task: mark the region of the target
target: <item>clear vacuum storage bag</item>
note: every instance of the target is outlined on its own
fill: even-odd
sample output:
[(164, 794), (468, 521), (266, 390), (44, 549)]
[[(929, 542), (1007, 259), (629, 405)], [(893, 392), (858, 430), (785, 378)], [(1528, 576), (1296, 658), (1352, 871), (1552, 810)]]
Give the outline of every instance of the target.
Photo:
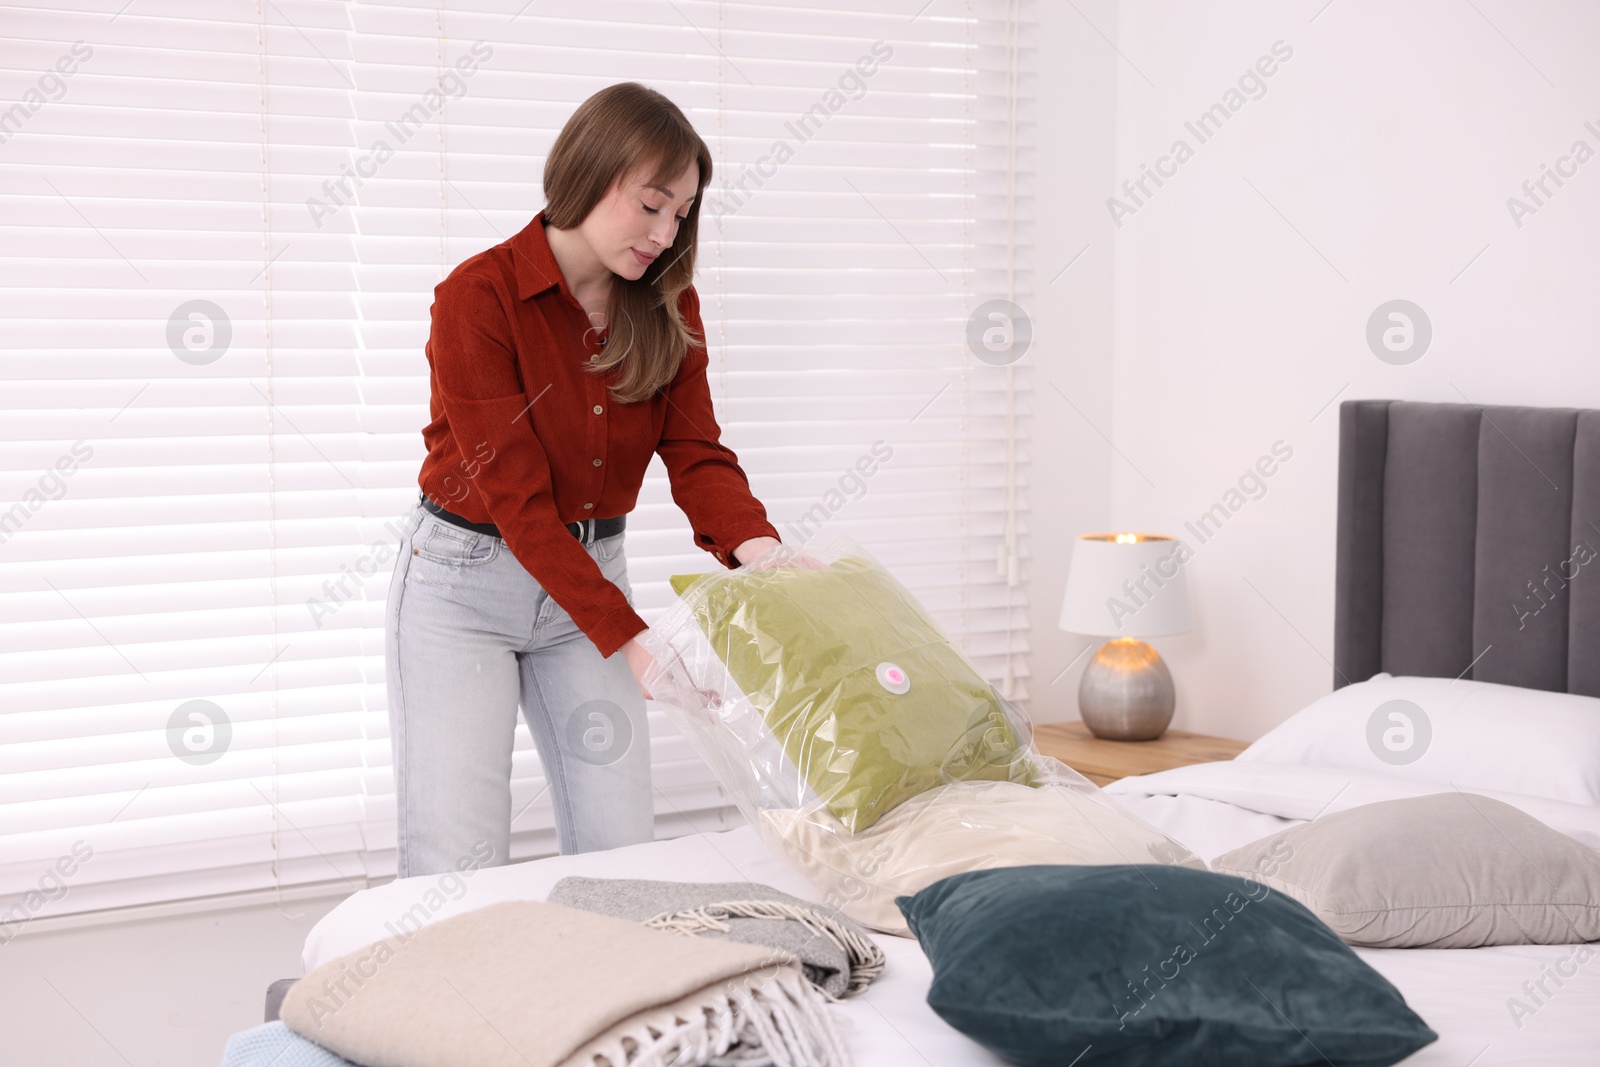
[(799, 868), (831, 905), (876, 930), (909, 933), (893, 900), (962, 871), (1029, 864), (1181, 863), (1205, 869), (1185, 848), (1122, 809), (1083, 776), (1036, 750), (1026, 715), (982, 678), (901, 583), (855, 542), (845, 537), (824, 550), (781, 545), (753, 566), (670, 579), (679, 598), (640, 640), (656, 659), (643, 681), (710, 766), (767, 845)]

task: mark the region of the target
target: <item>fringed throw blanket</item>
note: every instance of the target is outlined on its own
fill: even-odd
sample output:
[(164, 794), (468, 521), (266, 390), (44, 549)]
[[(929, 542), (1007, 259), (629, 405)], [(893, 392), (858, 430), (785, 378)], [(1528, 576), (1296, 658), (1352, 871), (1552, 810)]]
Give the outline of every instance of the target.
[(678, 936), (624, 920), (546, 903), (506, 901), (427, 925), (404, 939), (392, 937), (321, 965), (292, 987), (281, 1010), (288, 1028), (364, 1067), (679, 1067), (774, 1064), (778, 1067), (845, 1067), (848, 1061), (821, 994), (802, 974), (795, 958), (772, 948)]
[(885, 957), (881, 949), (858, 924), (828, 906), (800, 899), (765, 885), (751, 882), (705, 883), (570, 877), (557, 881), (548, 898), (550, 902), (641, 922), (659, 929), (773, 947), (789, 952), (799, 960), (807, 977), (834, 999), (861, 994), (883, 969)]

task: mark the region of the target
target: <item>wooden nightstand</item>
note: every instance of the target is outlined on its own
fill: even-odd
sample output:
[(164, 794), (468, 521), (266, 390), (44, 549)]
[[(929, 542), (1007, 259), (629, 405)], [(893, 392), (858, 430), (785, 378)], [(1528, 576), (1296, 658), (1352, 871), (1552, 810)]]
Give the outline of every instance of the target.
[(1197, 763), (1230, 760), (1247, 747), (1248, 743), (1169, 729), (1156, 740), (1135, 742), (1106, 740), (1094, 737), (1081, 721), (1035, 726), (1035, 742), (1040, 751), (1065, 763), (1098, 785), (1105, 785), (1120, 778), (1151, 773)]

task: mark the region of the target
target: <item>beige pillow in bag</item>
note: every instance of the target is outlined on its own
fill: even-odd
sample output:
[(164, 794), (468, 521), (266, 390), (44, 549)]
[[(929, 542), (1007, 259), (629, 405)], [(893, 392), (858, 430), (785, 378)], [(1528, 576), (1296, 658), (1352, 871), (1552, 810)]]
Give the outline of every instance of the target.
[(1177, 863), (1203, 870), (1205, 865), (1184, 847), (1109, 800), (1057, 784), (1032, 787), (1004, 781), (959, 781), (922, 793), (898, 805), (867, 830), (853, 834), (826, 810), (763, 809), (757, 828), (774, 850), (790, 859), (824, 895), (824, 902), (870, 928), (907, 937), (911, 932), (894, 900), (897, 895), (913, 894), (946, 877), (973, 870), (1045, 864), (1095, 865)]

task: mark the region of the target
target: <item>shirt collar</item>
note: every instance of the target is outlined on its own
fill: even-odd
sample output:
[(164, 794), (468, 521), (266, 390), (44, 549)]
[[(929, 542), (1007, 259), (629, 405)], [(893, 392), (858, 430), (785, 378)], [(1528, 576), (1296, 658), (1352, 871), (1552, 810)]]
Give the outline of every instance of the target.
[(553, 287), (559, 288), (571, 298), (560, 270), (548, 243), (544, 229), (544, 213), (542, 209), (526, 227), (510, 238), (508, 242), (513, 254), (519, 299), (526, 300)]

